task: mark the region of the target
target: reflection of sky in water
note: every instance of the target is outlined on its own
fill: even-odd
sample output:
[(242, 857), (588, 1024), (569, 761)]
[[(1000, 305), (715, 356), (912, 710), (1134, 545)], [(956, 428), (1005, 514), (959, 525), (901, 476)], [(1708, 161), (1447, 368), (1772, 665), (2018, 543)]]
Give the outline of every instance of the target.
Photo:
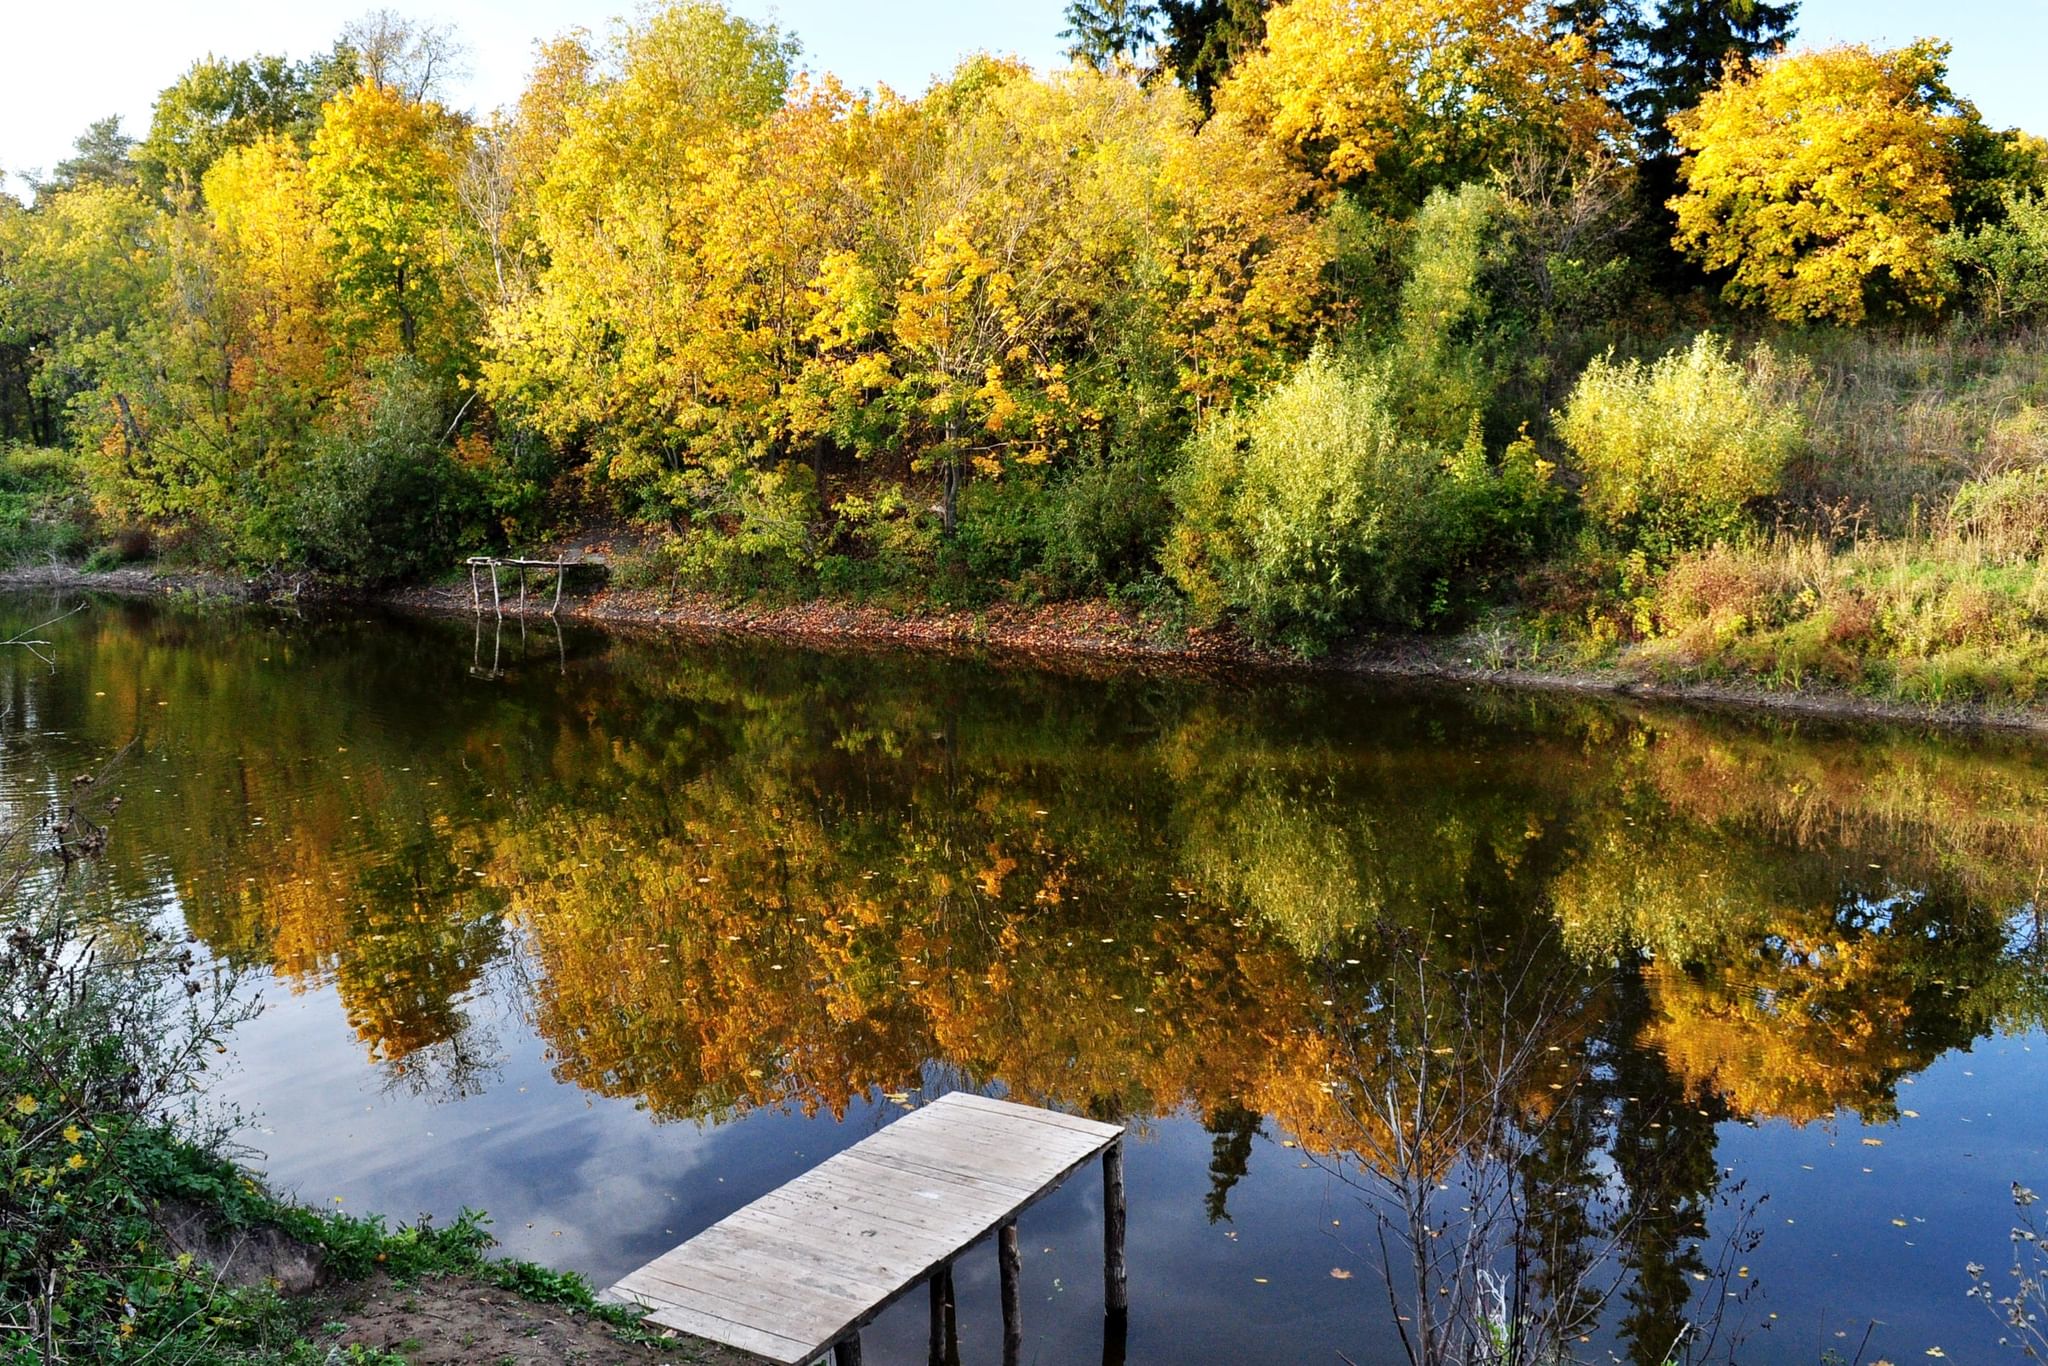
[[(554, 1082), (539, 1059), (542, 1047), (503, 1017), (495, 1023), (514, 1044), (488, 1092), (447, 1103), (388, 1086), (366, 1067), (331, 995), (275, 993), (238, 1043), (239, 1066), (226, 1091), (262, 1113), (247, 1141), (264, 1151), (263, 1170), (311, 1205), (342, 1198), (346, 1209), (407, 1220), (428, 1211), (445, 1220), (466, 1207), (489, 1209), (505, 1253), (577, 1269), (606, 1283), (862, 1137), (897, 1111), (887, 1100), (859, 1107), (842, 1125), (762, 1112), (730, 1124), (653, 1123), (629, 1102), (601, 1099)], [(1368, 1226), (1351, 1191), (1271, 1138), (1258, 1140), (1247, 1177), (1231, 1192), (1231, 1223), (1202, 1224), (1199, 1193), (1207, 1188), (1211, 1137), (1192, 1121), (1149, 1122), (1130, 1149), (1128, 1179), (1133, 1361), (1184, 1361), (1194, 1341), (1214, 1360), (1328, 1362), (1331, 1342), (1368, 1350), (1362, 1361), (1396, 1350), (1359, 1243)], [(1100, 1352), (1101, 1203), (1092, 1167), (1025, 1214), (1022, 1223), (1027, 1361), (1080, 1361)], [(964, 1359), (1001, 1355), (994, 1248), (977, 1247), (956, 1268)], [(864, 1341), (874, 1360), (913, 1360), (924, 1349), (924, 1300), (915, 1294), (890, 1310)], [(1356, 1269), (1352, 1281), (1331, 1278), (1331, 1268)]]
[[(1453, 924), (1507, 972), (1522, 928), (1551, 913), (1588, 945), (1631, 925), (1663, 948), (1641, 983), (1598, 987), (1555, 1032), (1602, 1060), (1587, 1186), (1618, 1196), (1668, 1136), (1721, 1181), (1714, 1228), (1757, 1199), (1743, 1360), (1813, 1362), (1830, 1347), (1852, 1357), (1875, 1317), (1868, 1357), (1992, 1359), (1997, 1326), (1964, 1296), (1970, 1259), (2003, 1271), (2012, 1180), (2048, 1186), (2040, 980), (1997, 971), (2040, 946), (2031, 872), (2048, 847), (2048, 767), (2029, 743), (1640, 713), (1593, 704), (1307, 686), (1042, 677), (937, 661), (619, 642), (542, 630), (493, 645), (470, 625), (165, 616), (131, 606), (63, 625), (57, 674), (6, 660), (0, 810), (29, 812), (136, 734), (100, 901), (181, 918), (269, 983), (222, 1094), (252, 1114), (263, 1170), (304, 1199), (402, 1219), (486, 1208), (507, 1251), (609, 1281), (889, 1120), (905, 1067), (935, 1088), (1011, 1082), (1010, 1067), (1061, 1103), (1127, 1103), (1140, 1130), (1129, 1161), (1133, 1362), (1394, 1360), (1370, 1212), (1306, 1135), (1267, 1115), (1217, 1222), (1207, 1214), (1229, 1138), (1190, 1105), (1270, 1053), (1280, 1071), (1252, 1080), (1317, 1123), (1316, 1036), (1338, 1018), (1399, 1036), (1374, 964), (1400, 960), (1373, 915)], [(1025, 1215), (1027, 1361), (1083, 1361), (1100, 1350), (1100, 1185), (1091, 1171)], [(968, 1359), (999, 1352), (994, 1250), (976, 1249), (957, 1270)], [(869, 1334), (871, 1360), (918, 1359), (925, 1305), (913, 1294)], [(808, 1118), (773, 1104), (784, 1083), (847, 1112)], [(1633, 1103), (1641, 1152), (1622, 1161), (1611, 1120)], [(1751, 955), (1725, 978), (1681, 965), (1734, 947)], [(762, 1039), (719, 1035), (722, 1011), (756, 1011)], [(843, 961), (819, 921), (860, 912)], [(872, 1074), (834, 1089), (835, 1046)], [(1075, 1095), (1062, 1094), (1061, 1029), (1072, 1029)], [(1187, 1000), (1210, 982), (1236, 1004), (1217, 1014)], [(672, 1035), (639, 1037), (651, 1007)]]

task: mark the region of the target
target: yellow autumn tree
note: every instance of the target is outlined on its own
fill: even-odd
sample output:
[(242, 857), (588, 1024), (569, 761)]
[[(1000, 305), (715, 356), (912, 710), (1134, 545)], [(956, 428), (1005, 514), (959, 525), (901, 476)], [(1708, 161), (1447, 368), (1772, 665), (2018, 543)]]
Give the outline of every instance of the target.
[(204, 176), (205, 200), (228, 286), (233, 388), (261, 411), (274, 438), (281, 428), (301, 425), (318, 398), (329, 349), (327, 326), (331, 292), (327, 263), (333, 244), (313, 193), (304, 158), (287, 138), (265, 138), (222, 155)]
[(936, 170), (907, 201), (904, 269), (892, 316), (892, 357), (904, 391), (917, 397), (929, 463), (941, 472), (946, 525), (962, 479), (1046, 463), (1112, 425), (1133, 392), (1157, 383), (1169, 401), (1218, 402), (1263, 376), (1313, 320), (1329, 247), (1305, 205), (1313, 185), (1230, 115), (1203, 125), (1185, 94), (1083, 69), (1046, 81), (1000, 63), (972, 62), (922, 103), (944, 150)]
[(486, 394), (562, 446), (584, 446), (596, 459), (600, 473), (624, 490), (683, 503), (693, 496), (686, 476), (707, 457), (727, 452), (714, 377), (726, 366), (724, 329), (702, 250), (726, 167), (749, 133), (781, 107), (789, 81), (794, 47), (773, 28), (758, 26), (698, 0), (657, 7), (618, 31), (586, 66), (565, 48), (545, 63), (537, 79), (547, 83), (522, 104), (518, 143), (547, 157), (532, 198), (535, 249), (544, 263), (532, 293), (493, 313), (484, 369)]
[(1780, 319), (1861, 323), (1873, 304), (1933, 307), (1943, 298), (1940, 236), (1952, 218), (1961, 139), (1975, 120), (1974, 111), (1947, 91), (1945, 43), (1923, 41), (1887, 52), (1855, 44), (1782, 56), (1753, 67), (1736, 67), (1696, 108), (1671, 120), (1684, 155), (1682, 192), (1670, 202), (1678, 220), (1674, 244), (1712, 271), (1729, 272), (1724, 294), (1732, 301), (1763, 307)]
[(1517, 0), (1291, 0), (1270, 13), (1264, 45), (1245, 59), (1219, 95), (1219, 106), (1250, 118), (1334, 183), (1372, 182), (1375, 197), (1398, 203), (1418, 203), (1432, 186), (1458, 183), (1484, 173), (1511, 147), (1542, 141), (1581, 152), (1622, 133), (1622, 123), (1602, 93), (1611, 80), (1605, 57), (1581, 33), (1553, 31), (1543, 6)]
[(1272, 377), (1317, 321), (1323, 301), (1322, 274), (1332, 256), (1326, 224), (1310, 209), (1313, 178), (1287, 163), (1282, 152), (1238, 117), (1225, 112), (1196, 125), (1182, 120), (1172, 125), (1157, 165), (1155, 225), (1149, 235), (1156, 253), (1164, 332), (1175, 356), (1179, 384), (1200, 410), (1219, 407)]
[(456, 191), (456, 167), (468, 133), (437, 103), (411, 100), (391, 86), (365, 81), (327, 103), (308, 160), (308, 177), (327, 228), (338, 337), (364, 358), (401, 353), (417, 357), (431, 368), (445, 368), (468, 343), (472, 330), (454, 279), (454, 237), (463, 222)]

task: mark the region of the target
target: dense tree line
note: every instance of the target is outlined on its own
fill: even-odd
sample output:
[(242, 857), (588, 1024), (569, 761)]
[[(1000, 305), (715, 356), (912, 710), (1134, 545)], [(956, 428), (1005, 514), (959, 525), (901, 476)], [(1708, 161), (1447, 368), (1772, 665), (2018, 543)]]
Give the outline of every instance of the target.
[(1103, 594), (1198, 621), (1228, 617), (1310, 649), (1369, 621), (1417, 624), (1455, 616), (1532, 558), (1589, 535), (1613, 554), (1667, 557), (1731, 532), (1799, 450), (1769, 422), (1692, 432), (1686, 466), (1577, 439), (1563, 414), (1637, 393), (1586, 366), (1609, 347), (1753, 403), (1781, 402), (1767, 354), (1691, 342), (1705, 326), (2025, 319), (2048, 297), (2040, 144), (1989, 128), (1945, 82), (1946, 48), (1786, 50), (1796, 7), (1734, 0), (1397, 0), (1366, 7), (1335, 0), (1090, 0), (1069, 7), (1072, 68), (1051, 74), (976, 56), (920, 94), (856, 91), (802, 67), (794, 38), (697, 0), (679, 0), (610, 29), (544, 43), (520, 101), (484, 118), (451, 111), (441, 96), (461, 51), (450, 34), (377, 12), (312, 60), (204, 58), (162, 94), (143, 139), (97, 123), (26, 202), (0, 201), (0, 441), (72, 450), (98, 517), (226, 560), (372, 577), (433, 571), (463, 546), (531, 540), (566, 518), (616, 511), (667, 533), (644, 573), (729, 590), (977, 597)]

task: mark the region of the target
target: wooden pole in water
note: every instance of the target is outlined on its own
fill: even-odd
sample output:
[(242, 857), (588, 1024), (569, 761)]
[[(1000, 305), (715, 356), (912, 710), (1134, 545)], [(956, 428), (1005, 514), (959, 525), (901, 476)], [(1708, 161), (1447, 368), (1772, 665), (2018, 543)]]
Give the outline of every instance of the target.
[(1000, 1281), (1003, 1318), (1003, 1366), (1020, 1366), (1023, 1337), (1021, 1321), (1021, 1252), (1018, 1226), (1014, 1220), (1002, 1226), (999, 1236)]
[(519, 602), (518, 611), (522, 621), (526, 613), (527, 591), (527, 571), (523, 563), (519, 569)]
[(834, 1345), (833, 1356), (835, 1366), (861, 1366), (862, 1360), (861, 1344), (859, 1334), (855, 1333), (851, 1336), (843, 1339)]
[(499, 583), (497, 562), (493, 561), (491, 565), (491, 573), (493, 588), (494, 614), (502, 618), (502, 608)]
[(556, 587), (553, 605), (550, 610), (550, 616), (558, 615), (562, 595), (563, 583), (566, 576), (566, 562), (558, 562), (556, 566)]
[(1128, 1283), (1124, 1249), (1126, 1225), (1123, 1140), (1119, 1139), (1104, 1151), (1103, 1158), (1105, 1221), (1105, 1309), (1114, 1318), (1128, 1312)]
[(950, 1366), (959, 1362), (955, 1293), (951, 1263), (947, 1262), (933, 1273), (930, 1282), (930, 1315), (928, 1345), (929, 1366)]
[(946, 1349), (945, 1360), (947, 1366), (961, 1366), (961, 1359), (957, 1321), (957, 1307), (950, 1265), (946, 1274), (945, 1326)]
[(480, 586), (478, 579), (476, 566), (473, 562), (469, 567), (472, 585), (473, 597), (473, 609), (479, 616), (481, 611)]

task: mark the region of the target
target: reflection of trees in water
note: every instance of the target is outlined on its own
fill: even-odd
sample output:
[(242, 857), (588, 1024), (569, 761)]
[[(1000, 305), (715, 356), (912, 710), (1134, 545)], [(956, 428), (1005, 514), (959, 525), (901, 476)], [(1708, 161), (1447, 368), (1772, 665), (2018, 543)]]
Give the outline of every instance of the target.
[(462, 1100), (485, 1093), (496, 1080), (503, 1061), (502, 1047), (493, 1033), (466, 1020), (454, 1032), (403, 1055), (385, 1066), (386, 1091), (398, 1091), (433, 1100)]
[(1228, 1194), (1247, 1173), (1254, 1141), (1264, 1135), (1263, 1115), (1236, 1105), (1227, 1105), (1209, 1114), (1203, 1120), (1203, 1128), (1212, 1135), (1212, 1156), (1209, 1169), (1210, 1188), (1205, 1197), (1205, 1213), (1210, 1224), (1229, 1221)]
[[(1408, 1075), (1419, 1056), (1383, 1011), (1389, 993), (1427, 962), (1534, 966), (1575, 985), (1557, 1019), (1544, 995), (1491, 1002), (1492, 1060), (1447, 1054), (1515, 1103), (1514, 1180), (1526, 1287), (1582, 1318), (1581, 1264), (1626, 1268), (1620, 1331), (1643, 1353), (1670, 1344), (1707, 1262), (1698, 1248), (1717, 1192), (1712, 1126), (1721, 1119), (1889, 1113), (1896, 1081), (1958, 1043), (2042, 1018), (2040, 879), (2048, 863), (2048, 764), (2027, 744), (1734, 722), (1502, 696), (1470, 704), (1293, 687), (1255, 691), (1131, 677), (1065, 680), (939, 662), (577, 643), (567, 684), (518, 675), (485, 685), (420, 669), (450, 643), (428, 628), (315, 624), (287, 629), (135, 613), (84, 624), (92, 667), (10, 685), (42, 712), (149, 742), (177, 717), (178, 771), (127, 786), (132, 827), (166, 832), (150, 859), (108, 868), (138, 900), (174, 883), (195, 931), (226, 956), (337, 989), (370, 1054), (412, 1086), (475, 1087), (493, 1050), (466, 1007), (493, 962), (529, 965), (532, 1016), (564, 1081), (644, 1101), (657, 1116), (716, 1120), (758, 1105), (839, 1114), (864, 1093), (915, 1090), (934, 1059), (972, 1085), (1000, 1081), (1021, 1096), (1112, 1117), (1198, 1113), (1214, 1137), (1209, 1213), (1222, 1219), (1263, 1121), (1326, 1158), (1363, 1153), (1358, 1100)], [(1508, 1063), (1537, 1038), (1575, 1068), (1571, 1079), (1503, 1087)], [(1460, 1162), (1507, 1141), (1437, 1125)]]
[[(1643, 1366), (1710, 1359), (1727, 1342), (1736, 1260), (1757, 1245), (1739, 1191), (1719, 1191), (1711, 1120), (1640, 1085), (1669, 1078), (1637, 1076), (1643, 1053), (1602, 1037), (1629, 974), (1595, 970), (1557, 952), (1553, 935), (1533, 926), (1527, 935), (1476, 954), (1427, 932), (1398, 931), (1379, 987), (1334, 1021), (1343, 1061), (1335, 1125), (1319, 1134), (1320, 1162), (1359, 1193), (1372, 1214), (1372, 1246), (1360, 1249), (1377, 1263), (1405, 1353), (1416, 1366), (1462, 1363), (1548, 1363), (1579, 1358), (1578, 1345), (1609, 1327), (1617, 1298), (1628, 1306), (1612, 1329)], [(1725, 1206), (1710, 1262), (1707, 1205)], [(1680, 1151), (1705, 1161), (1666, 1160)]]

